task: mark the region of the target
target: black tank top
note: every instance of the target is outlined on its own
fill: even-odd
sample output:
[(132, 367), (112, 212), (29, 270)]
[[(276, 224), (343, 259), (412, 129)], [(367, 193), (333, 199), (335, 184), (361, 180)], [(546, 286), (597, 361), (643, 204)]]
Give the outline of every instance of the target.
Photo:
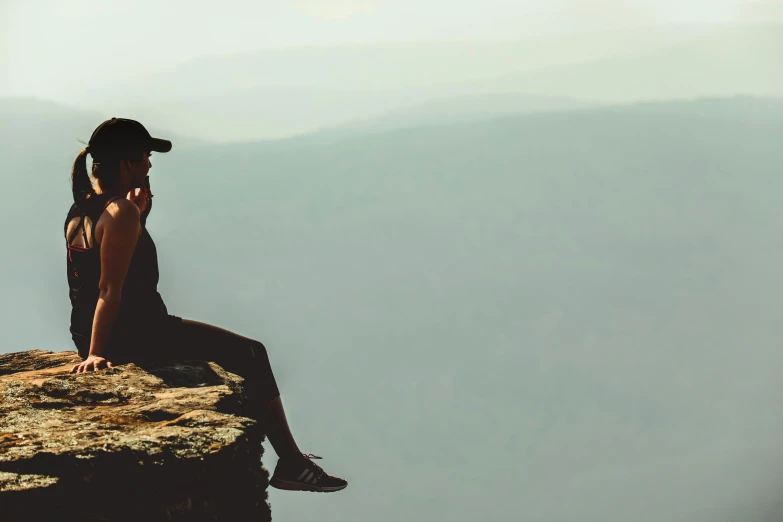
[[(93, 195), (86, 213), (80, 210), (74, 202), (68, 213), (64, 228), (67, 250), (67, 272), (69, 287), (69, 295), (72, 306), (70, 331), (77, 346), (89, 346), (93, 321), (99, 295), (99, 283), (101, 274), (100, 247), (95, 240), (95, 229), (102, 213), (110, 202), (122, 198)], [(146, 330), (163, 324), (168, 316), (167, 308), (157, 290), (159, 275), (156, 247), (143, 222), (142, 230), (137, 242), (123, 287), (120, 308), (112, 327), (107, 348), (139, 337), (140, 327)], [(82, 247), (70, 244), (81, 227), (85, 245), (89, 245), (84, 225), (85, 214), (91, 218), (92, 247)], [(80, 222), (73, 231), (71, 237), (67, 237), (68, 223), (75, 217), (81, 217)]]

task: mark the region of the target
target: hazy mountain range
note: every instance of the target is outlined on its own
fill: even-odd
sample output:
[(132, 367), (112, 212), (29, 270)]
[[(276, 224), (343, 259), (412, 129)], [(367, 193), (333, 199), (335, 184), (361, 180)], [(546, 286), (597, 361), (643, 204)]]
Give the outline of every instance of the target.
[(167, 69), (146, 71), (129, 80), (107, 86), (84, 86), (84, 90), (69, 97), (67, 103), (107, 113), (121, 114), (207, 140), (225, 142), (283, 138), (408, 110), (412, 107), (439, 105), (452, 100), (472, 100), (465, 112), (492, 115), (499, 99), (510, 96), (548, 98), (547, 110), (557, 98), (567, 99), (562, 108), (573, 108), (573, 100), (599, 104), (689, 98), (747, 95), (783, 97), (783, 28), (780, 24), (727, 26), (669, 26), (645, 30), (497, 43), (408, 44), (293, 48), (238, 55), (208, 57)]
[[(682, 24), (640, 29), (597, 32), (559, 36), (530, 38), (521, 32), (517, 41), (501, 42), (403, 42), (392, 44), (337, 45), (277, 49), (229, 55), (208, 56), (172, 67), (136, 72), (128, 78), (107, 87), (84, 86), (81, 93), (74, 93), (73, 99), (89, 104), (121, 102), (141, 96), (151, 102), (171, 101), (177, 97), (198, 98), (225, 94), (230, 91), (259, 87), (276, 87), (319, 88), (344, 91), (366, 91), (375, 92), (396, 91), (409, 88), (426, 88), (435, 84), (451, 84), (500, 76), (507, 73), (584, 63), (624, 55), (633, 55), (667, 47), (680, 42), (688, 42), (733, 29), (712, 25)], [(754, 33), (759, 26), (741, 26), (746, 33)]]
[[(217, 324), (266, 343), (303, 450), (326, 456), (328, 469), (351, 480), (351, 495), (333, 499), (328, 516), (320, 503), (272, 497), (274, 517), (295, 503), (298, 518), (370, 520), (502, 520), (513, 512), (531, 521), (767, 521), (782, 517), (777, 480), (783, 422), (772, 413), (783, 398), (779, 385), (783, 245), (780, 241), (783, 104), (779, 98), (736, 97), (594, 107), (586, 105), (518, 106), (519, 114), (482, 113), (499, 99), (487, 94), (476, 98), (453, 98), (345, 127), (283, 140), (236, 143), (200, 143), (175, 136), (186, 128), (172, 125), (173, 152), (154, 156), (151, 177), (155, 201), (148, 226), (160, 252), (162, 293), (172, 313)], [(7, 174), (2, 218), (6, 248), (0, 251), (0, 313), (8, 320), (0, 335), (2, 350), (70, 349), (63, 221), (71, 200), (67, 176), (78, 144), (102, 118), (33, 101), (0, 103), (0, 151)]]

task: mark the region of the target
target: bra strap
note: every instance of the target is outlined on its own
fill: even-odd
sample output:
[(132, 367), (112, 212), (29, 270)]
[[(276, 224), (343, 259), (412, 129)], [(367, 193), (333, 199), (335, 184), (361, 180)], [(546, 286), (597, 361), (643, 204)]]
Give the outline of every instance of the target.
[(67, 243), (70, 245), (77, 234), (81, 226), (84, 237), (85, 243), (85, 248), (89, 246), (84, 229), (84, 216), (80, 216), (79, 224), (75, 227), (71, 233), (70, 237), (67, 238)]

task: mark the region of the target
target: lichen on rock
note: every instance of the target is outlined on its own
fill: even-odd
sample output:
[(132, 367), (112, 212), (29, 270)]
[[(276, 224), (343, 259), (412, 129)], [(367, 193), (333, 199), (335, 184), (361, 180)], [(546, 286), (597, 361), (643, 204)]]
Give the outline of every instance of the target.
[(258, 407), (246, 395), (241, 378), (208, 361), (191, 361), (118, 364), (114, 368), (72, 375), (70, 368), (81, 360), (75, 352), (50, 352), (37, 350), (0, 355), (0, 520), (33, 522), (38, 520), (129, 521), (255, 521), (271, 519), (266, 493), (268, 474), (261, 464), (263, 432), (257, 418)]

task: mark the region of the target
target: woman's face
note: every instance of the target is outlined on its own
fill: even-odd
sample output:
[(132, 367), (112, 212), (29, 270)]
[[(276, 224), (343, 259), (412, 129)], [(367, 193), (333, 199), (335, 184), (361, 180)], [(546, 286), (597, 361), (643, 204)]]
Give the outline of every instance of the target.
[(137, 162), (131, 162), (131, 174), (132, 188), (140, 188), (144, 186), (144, 181), (147, 176), (152, 165), (150, 160), (151, 152), (144, 152), (142, 155), (141, 161)]

